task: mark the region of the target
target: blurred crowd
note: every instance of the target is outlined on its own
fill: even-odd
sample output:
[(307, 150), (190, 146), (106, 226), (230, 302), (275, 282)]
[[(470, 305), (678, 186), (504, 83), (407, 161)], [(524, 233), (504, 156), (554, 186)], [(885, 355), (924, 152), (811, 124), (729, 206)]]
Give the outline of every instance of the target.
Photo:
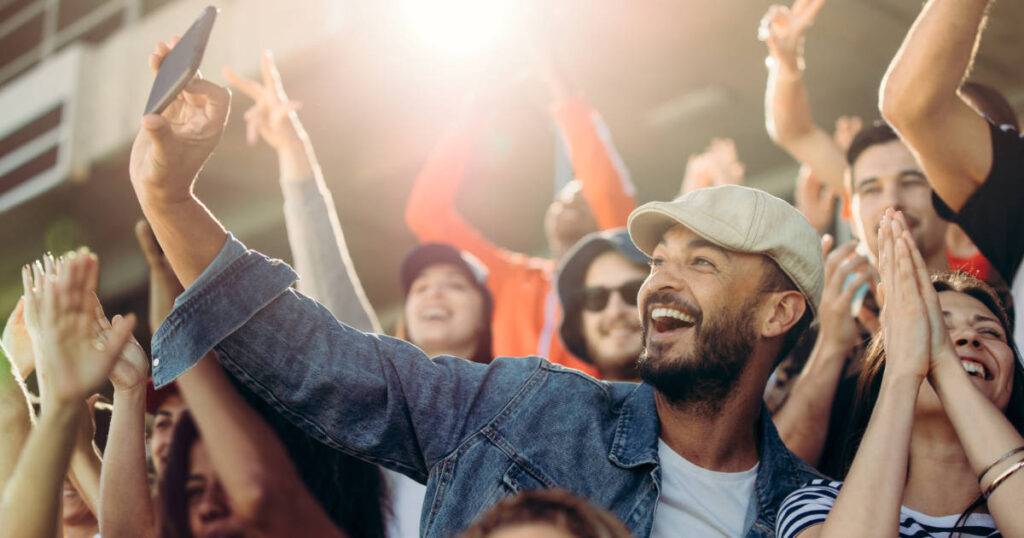
[[(734, 141), (718, 138), (689, 161), (676, 199), (638, 204), (633, 183), (599, 113), (563, 75), (549, 51), (536, 50), (536, 71), (576, 176), (555, 194), (543, 221), (550, 257), (533, 257), (497, 246), (460, 213), (456, 201), (492, 104), (485, 89), (473, 93), (425, 162), (407, 198), (405, 222), (420, 241), (399, 267), (402, 315), (388, 337), (359, 281), (313, 145), (269, 51), (255, 80), (224, 68), (234, 92), (197, 76), (163, 113), (143, 116), (129, 164), (132, 187), (145, 217), (134, 230), (149, 268), (149, 312), (109, 316), (96, 296), (100, 262), (86, 247), (60, 255), (45, 254), (22, 269), (23, 295), (4, 327), (0, 386), (0, 538), (72, 537), (411, 536), (519, 537), (732, 536), (1024, 536), (1024, 370), (1015, 342), (1024, 332), (1012, 306), (1024, 300), (1024, 145), (1013, 109), (999, 91), (968, 79), (990, 0), (928, 0), (881, 82), (878, 120), (842, 117), (832, 130), (815, 122), (804, 77), (804, 40), (826, 0), (799, 0), (768, 9), (758, 31), (768, 53), (765, 121), (769, 139), (800, 163), (793, 204), (744, 184), (745, 169)], [(269, 145), (277, 154), (292, 266), (249, 249), (204, 205), (193, 189), (237, 102), (244, 101), (248, 143)], [(154, 73), (178, 40), (158, 43), (148, 60)], [(150, 346), (139, 345), (132, 333), (145, 322), (154, 336)], [(110, 402), (94, 396), (112, 386)]]

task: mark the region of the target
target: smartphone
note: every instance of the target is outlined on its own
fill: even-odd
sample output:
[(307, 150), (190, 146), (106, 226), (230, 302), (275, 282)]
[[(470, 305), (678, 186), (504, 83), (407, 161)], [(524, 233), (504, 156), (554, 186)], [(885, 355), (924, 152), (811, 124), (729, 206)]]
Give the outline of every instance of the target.
[(212, 6), (208, 6), (186, 31), (179, 42), (165, 57), (157, 73), (146, 104), (144, 115), (161, 113), (177, 96), (196, 74), (199, 68), (218, 10)]

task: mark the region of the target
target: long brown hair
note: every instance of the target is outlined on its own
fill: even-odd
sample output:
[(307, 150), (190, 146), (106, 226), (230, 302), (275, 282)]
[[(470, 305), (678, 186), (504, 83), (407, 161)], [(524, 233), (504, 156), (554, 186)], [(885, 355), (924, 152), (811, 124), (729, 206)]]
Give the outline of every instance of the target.
[[(936, 292), (951, 291), (967, 295), (979, 301), (996, 316), (1007, 338), (1007, 342), (1014, 354), (1014, 371), (1010, 398), (1004, 414), (1018, 432), (1024, 435), (1024, 371), (1020, 359), (1020, 354), (1013, 340), (1013, 328), (1006, 309), (994, 289), (984, 282), (966, 273), (960, 272), (944, 272), (931, 277)], [(843, 475), (849, 471), (870, 419), (871, 414), (879, 395), (886, 359), (883, 334), (879, 332), (868, 349), (860, 376), (852, 410), (849, 431), (842, 460)], [(980, 496), (961, 517), (961, 521), (981, 503)]]

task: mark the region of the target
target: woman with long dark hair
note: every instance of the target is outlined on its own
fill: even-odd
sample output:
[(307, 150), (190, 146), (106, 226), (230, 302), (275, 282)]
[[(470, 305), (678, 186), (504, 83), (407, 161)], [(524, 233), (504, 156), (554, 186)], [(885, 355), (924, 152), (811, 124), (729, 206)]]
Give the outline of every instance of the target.
[(791, 494), (780, 507), (776, 530), (779, 537), (856, 536), (1024, 536), (1024, 513), (1018, 508), (1024, 495), (1024, 377), (1005, 310), (992, 289), (978, 279), (962, 274), (942, 274), (931, 280), (901, 214), (889, 211), (882, 221), (879, 233), (879, 264), (883, 290), (882, 330), (866, 360), (855, 411), (863, 432), (850, 442), (857, 450), (844, 483), (817, 480)]
[[(162, 538), (292, 536), (345, 537), (358, 520), (340, 521), (327, 511), (304, 484), (284, 445), (271, 428), (236, 391), (211, 352), (179, 380), (179, 387), (191, 411), (180, 419), (171, 443), (167, 464), (159, 488), (161, 534)], [(380, 519), (376, 532), (360, 533), (360, 536), (384, 534)]]

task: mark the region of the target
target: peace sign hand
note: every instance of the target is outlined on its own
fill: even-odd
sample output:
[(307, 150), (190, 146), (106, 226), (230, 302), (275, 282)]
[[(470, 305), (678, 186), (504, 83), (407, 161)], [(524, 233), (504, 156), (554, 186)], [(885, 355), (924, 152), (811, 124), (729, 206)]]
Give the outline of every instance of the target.
[(803, 70), (803, 46), (807, 29), (813, 25), (816, 17), (824, 5), (826, 0), (796, 0), (791, 7), (780, 5), (772, 5), (761, 21), (758, 34), (758, 38), (766, 44), (772, 59), (784, 68), (792, 72), (797, 72)]
[(227, 66), (222, 70), (231, 85), (255, 101), (254, 105), (247, 110), (244, 116), (247, 126), (247, 142), (253, 146), (260, 137), (274, 149), (279, 151), (301, 146), (307, 137), (296, 113), (301, 107), (301, 103), (289, 99), (283, 87), (280, 75), (270, 51), (265, 51), (261, 57), (261, 67), (262, 83), (243, 77)]

